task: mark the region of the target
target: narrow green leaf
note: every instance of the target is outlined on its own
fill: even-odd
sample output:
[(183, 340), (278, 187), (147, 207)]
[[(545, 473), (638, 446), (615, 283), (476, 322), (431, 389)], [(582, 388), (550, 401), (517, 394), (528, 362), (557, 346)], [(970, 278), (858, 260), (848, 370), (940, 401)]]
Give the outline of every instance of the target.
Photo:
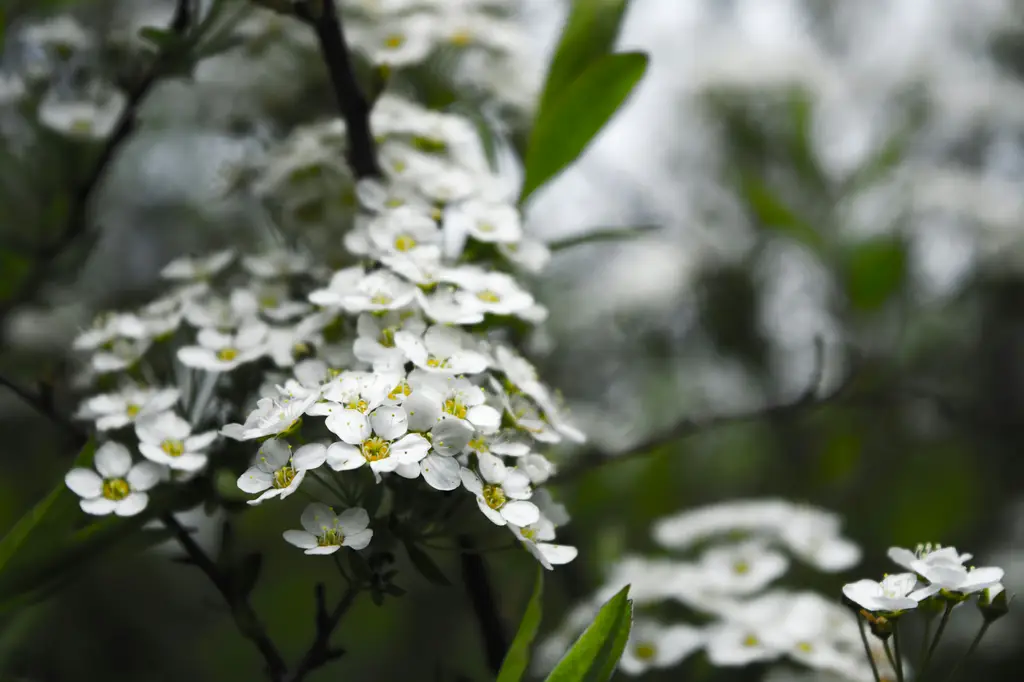
[(575, 81), (592, 62), (612, 51), (629, 0), (574, 0), (550, 65), (537, 111), (541, 112), (552, 106), (569, 85)]
[(451, 583), (430, 555), (419, 547), (411, 540), (403, 539), (403, 543), (410, 561), (420, 574), (431, 583), (441, 586), (450, 587)]
[(545, 682), (606, 682), (611, 676), (625, 648), (632, 622), (632, 603), (628, 598), (629, 586), (626, 586), (603, 606), (595, 619), (574, 644), (547, 678)]
[(657, 231), (659, 227), (655, 225), (639, 225), (641, 226), (618, 228), (602, 228), (590, 231), (582, 235), (554, 241), (546, 244), (551, 251), (559, 251), (585, 244), (604, 242), (615, 242), (636, 239)]
[(524, 202), (534, 191), (560, 172), (577, 158), (622, 105), (642, 78), (647, 68), (648, 58), (644, 53), (633, 52), (605, 55), (592, 62), (553, 105), (539, 114), (531, 135), (526, 155), (524, 183), (519, 203)]
[(538, 566), (534, 588), (521, 621), (516, 635), (506, 655), (497, 677), (497, 682), (520, 682), (523, 678), (529, 663), (530, 651), (531, 646), (540, 626), (542, 613), (543, 569)]
[(761, 179), (751, 174), (743, 174), (740, 179), (740, 189), (749, 208), (764, 228), (783, 234), (819, 252), (824, 248), (824, 241), (820, 233), (789, 208)]

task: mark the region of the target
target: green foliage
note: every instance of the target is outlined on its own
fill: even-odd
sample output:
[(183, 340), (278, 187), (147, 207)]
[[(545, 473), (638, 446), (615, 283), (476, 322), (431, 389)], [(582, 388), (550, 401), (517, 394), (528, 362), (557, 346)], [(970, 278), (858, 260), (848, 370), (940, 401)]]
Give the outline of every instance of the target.
[(6, 300), (16, 292), (20, 283), (29, 270), (31, 263), (27, 258), (9, 250), (0, 250), (0, 270), (5, 276), (0, 279), (0, 301)]
[(540, 626), (542, 613), (543, 577), (543, 569), (538, 566), (534, 587), (516, 635), (505, 657), (497, 678), (497, 682), (519, 682), (525, 674), (529, 661), (530, 648)]
[(604, 682), (610, 678), (625, 648), (632, 623), (632, 601), (628, 599), (629, 585), (614, 596), (603, 606), (595, 619), (574, 644), (547, 678), (545, 682)]
[(745, 172), (740, 178), (740, 190), (747, 205), (762, 228), (787, 236), (817, 252), (821, 252), (824, 247), (824, 241), (820, 233), (812, 226), (807, 223), (779, 197), (758, 177)]
[(627, 0), (574, 0), (549, 68), (544, 88), (538, 106), (538, 116), (554, 105), (564, 91), (586, 70), (589, 65), (612, 50), (627, 6)]
[(845, 290), (851, 305), (855, 310), (866, 312), (877, 310), (887, 303), (903, 287), (907, 274), (907, 258), (906, 247), (898, 237), (886, 235), (873, 238), (859, 244), (848, 254), (844, 268)]
[(531, 135), (526, 154), (524, 184), (520, 198), (521, 204), (538, 188), (560, 172), (577, 158), (627, 99), (646, 71), (648, 59), (644, 53), (632, 52), (605, 55), (592, 62), (564, 91), (552, 105), (540, 111)]

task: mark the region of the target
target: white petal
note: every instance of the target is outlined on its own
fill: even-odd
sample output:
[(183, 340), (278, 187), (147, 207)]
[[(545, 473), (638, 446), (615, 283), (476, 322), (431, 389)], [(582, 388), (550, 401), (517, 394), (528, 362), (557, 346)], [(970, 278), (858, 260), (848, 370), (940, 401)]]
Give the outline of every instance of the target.
[(145, 460), (134, 465), (128, 473), (126, 478), (132, 490), (140, 492), (147, 491), (158, 483), (161, 479), (164, 473), (164, 469), (159, 465)]
[(329, 555), (334, 553), (341, 549), (339, 545), (319, 546), (305, 550), (304, 554), (311, 555)]
[(205, 467), (208, 461), (208, 455), (201, 453), (186, 453), (177, 457), (170, 457), (166, 463), (170, 468), (181, 471), (198, 471)]
[(293, 465), (298, 470), (311, 470), (323, 465), (326, 460), (327, 454), (327, 448), (324, 444), (314, 443), (301, 446), (295, 452), (293, 456)]
[(432, 429), (431, 435), (433, 449), (441, 455), (456, 456), (464, 452), (473, 436), (473, 430), (461, 419), (446, 419)]
[(185, 440), (184, 444), (187, 451), (196, 452), (200, 452), (206, 449), (215, 441), (219, 434), (215, 431), (209, 431), (189, 437)]
[(406, 413), (402, 407), (382, 406), (374, 410), (370, 415), (369, 420), (375, 434), (386, 440), (396, 440), (408, 431), (408, 421)]
[(239, 477), (237, 481), (238, 488), (247, 493), (252, 494), (259, 493), (271, 487), (274, 479), (273, 475), (254, 466), (250, 468)]
[(295, 475), (290, 483), (284, 488), (280, 489), (280, 496), (282, 500), (294, 493), (304, 479), (306, 472), (300, 469)]
[(442, 404), (440, 398), (431, 392), (415, 390), (406, 399), (402, 405), (407, 415), (408, 430), (423, 432), (428, 431), (432, 428), (441, 420), (442, 410)]
[(336, 435), (343, 441), (351, 445), (359, 445), (370, 436), (370, 425), (365, 414), (355, 410), (345, 409), (340, 411), (333, 412), (326, 418), (325, 423), (328, 429)]
[(347, 443), (337, 442), (328, 447), (326, 454), (326, 461), (329, 467), (336, 471), (350, 470), (362, 466), (366, 461), (358, 448)]
[(95, 467), (103, 478), (122, 478), (126, 476), (132, 464), (132, 460), (129, 450), (124, 445), (112, 441), (108, 441), (98, 448), (95, 454)]
[(481, 475), (483, 479), (489, 483), (502, 483), (505, 479), (507, 475), (507, 469), (503, 462), (497, 457), (488, 453), (480, 453), (478, 456), (478, 462)]
[(270, 439), (265, 441), (258, 451), (258, 462), (262, 462), (266, 470), (273, 471), (279, 469), (287, 464), (292, 455), (291, 449), (285, 441), (277, 439)]
[(483, 485), (478, 476), (472, 471), (464, 467), (460, 469), (460, 475), (464, 487), (469, 491), (479, 497), (482, 493)]
[(368, 546), (373, 536), (373, 531), (368, 529), (345, 536), (343, 545), (354, 550), (361, 550)]
[(65, 482), (68, 488), (77, 495), (83, 498), (96, 498), (101, 494), (103, 481), (97, 473), (92, 470), (84, 468), (74, 468), (67, 473), (65, 477)]
[(466, 419), (483, 433), (487, 434), (496, 432), (499, 429), (501, 421), (501, 414), (494, 408), (488, 405), (478, 405), (467, 410)]
[(482, 497), (478, 496), (477, 499), (478, 506), (483, 514), (493, 523), (500, 526), (503, 526), (507, 524), (506, 518), (498, 511), (493, 509), (484, 501)]
[(512, 468), (508, 470), (502, 485), (506, 494), (510, 497), (518, 499), (527, 499), (532, 495), (530, 480), (527, 474), (518, 468)]
[(143, 511), (148, 503), (148, 494), (144, 492), (129, 493), (129, 495), (116, 503), (115, 510), (115, 515), (123, 517), (133, 516)]
[(113, 513), (118, 503), (103, 497), (97, 497), (90, 499), (84, 499), (80, 500), (80, 506), (83, 511), (92, 515), (107, 515)]
[(420, 470), (425, 481), (433, 488), (444, 491), (453, 490), (460, 486), (460, 466), (454, 458), (431, 453), (420, 462)]
[(293, 546), (304, 549), (309, 549), (317, 546), (317, 538), (308, 532), (297, 530), (288, 530), (283, 533), (284, 540)]
[(505, 503), (500, 510), (501, 515), (509, 522), (519, 526), (526, 526), (536, 522), (540, 517), (539, 509), (531, 502), (519, 500), (513, 500)]
[(536, 544), (536, 548), (549, 564), (554, 565), (560, 565), (568, 563), (574, 560), (578, 554), (577, 548), (569, 545), (561, 545), (541, 542)]
[(346, 536), (360, 532), (366, 529), (369, 524), (369, 516), (366, 510), (360, 507), (356, 507), (345, 510), (338, 517), (338, 526), (342, 533)]
[(397, 459), (398, 463), (406, 464), (418, 462), (426, 456), (430, 448), (430, 443), (422, 436), (418, 434), (408, 434), (399, 440), (391, 445), (390, 451), (391, 455), (390, 459)]
[(322, 503), (315, 502), (308, 504), (300, 516), (300, 522), (304, 529), (315, 536), (323, 535), (325, 531), (335, 527), (338, 517), (330, 507)]

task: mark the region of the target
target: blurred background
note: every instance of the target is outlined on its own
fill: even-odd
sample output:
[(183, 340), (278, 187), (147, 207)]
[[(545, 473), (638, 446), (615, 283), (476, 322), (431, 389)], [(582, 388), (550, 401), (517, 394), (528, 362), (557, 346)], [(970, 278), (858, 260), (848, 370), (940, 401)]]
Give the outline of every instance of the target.
[[(527, 206), (528, 232), (547, 242), (570, 241), (602, 229), (643, 228), (639, 237), (563, 247), (533, 285), (552, 315), (529, 349), (548, 382), (560, 389), (590, 444), (552, 454), (566, 469), (583, 458), (614, 457), (683, 418), (739, 411), (794, 400), (821, 375), (821, 394), (848, 381), (847, 390), (822, 407), (709, 430), (551, 486), (574, 520), (559, 536), (580, 548), (579, 559), (547, 576), (544, 629), (556, 627), (566, 609), (601, 585), (603, 566), (627, 552), (656, 555), (650, 522), (679, 510), (733, 498), (781, 495), (841, 513), (847, 535), (863, 546), (866, 560), (849, 575), (814, 577), (812, 587), (837, 596), (844, 581), (889, 570), (885, 548), (927, 541), (955, 544), (981, 564), (1003, 566), (1010, 593), (1024, 589), (1024, 126), (1024, 3), (1006, 0), (632, 0), (620, 39), (623, 48), (648, 50), (652, 64), (640, 89), (574, 167), (536, 194)], [(334, 106), (318, 57), (284, 19), (265, 20), (258, 40), (202, 63), (191, 79), (162, 83), (142, 110), (142, 127), (115, 163), (95, 200), (93, 233), (63, 256), (41, 298), (19, 308), (6, 320), (0, 371), (24, 384), (61, 375), (71, 338), (99, 311), (156, 290), (161, 266), (182, 253), (253, 241), (263, 217), (224, 191), (226, 171), (254, 149)], [(0, 617), (0, 671), (10, 680), (261, 680), (260, 663), (203, 577), (162, 549), (146, 554), (117, 554), (83, 568), (79, 579), (44, 603)], [(55, 135), (33, 147), (32, 173), (12, 164), (28, 132), (17, 104), (6, 97), (4, 76), (33, 64), (14, 30), (57, 12), (71, 13), (111, 45), (110, 63), (143, 25), (165, 25), (172, 3), (84, 0), (3, 1), (12, 22), (0, 58), (0, 184), (0, 300), (9, 295), (19, 266), (7, 253), (45, 239), (58, 192), (80, 174), (87, 157)], [(435, 555), (457, 587), (435, 587), (400, 563), (406, 596), (379, 608), (362, 599), (334, 637), (349, 653), (310, 680), (488, 679), (477, 623), (459, 582), (457, 556)], [(241, 547), (264, 553), (264, 570), (252, 601), (289, 660), (299, 656), (313, 636), (313, 583), (334, 577), (332, 567), (303, 557), (279, 539), (301, 511), (301, 499), (247, 511), (236, 523)], [(0, 530), (6, 529), (61, 478), (73, 458), (63, 434), (9, 393), (0, 389)], [(519, 0), (517, 18), (526, 48), (515, 88), (535, 92), (567, 9), (561, 0)], [(1017, 612), (995, 626), (978, 651), (975, 680), (1016, 681), (1024, 664), (1024, 616)], [(534, 561), (524, 552), (498, 552), (486, 557), (507, 627), (513, 632), (533, 583)], [(698, 659), (649, 679), (760, 680), (764, 669), (714, 670)], [(952, 632), (964, 648), (977, 624), (964, 618)], [(516, 141), (529, 117), (508, 123)], [(214, 543), (216, 525), (193, 519)]]

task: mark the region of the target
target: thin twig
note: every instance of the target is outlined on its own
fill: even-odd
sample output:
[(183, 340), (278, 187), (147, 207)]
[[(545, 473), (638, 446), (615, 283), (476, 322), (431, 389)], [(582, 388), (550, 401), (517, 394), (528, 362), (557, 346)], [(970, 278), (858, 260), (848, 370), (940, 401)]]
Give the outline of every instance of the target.
[(922, 662), (920, 671), (918, 673), (919, 678), (924, 678), (924, 674), (939, 643), (950, 618), (951, 613), (954, 606), (953, 602), (948, 602), (942, 615), (940, 622), (933, 639)]
[[(111, 134), (107, 139), (89, 174), (74, 192), (69, 205), (67, 221), (57, 238), (51, 243), (36, 250), (34, 260), (26, 274), (10, 296), (0, 304), (0, 331), (11, 312), (19, 306), (34, 299), (58, 257), (86, 232), (88, 224), (88, 209), (92, 198), (113, 161), (135, 128), (140, 106), (156, 82), (162, 77), (177, 54), (173, 47), (158, 54), (147, 72), (127, 93), (126, 105)], [(170, 28), (181, 35), (187, 30), (190, 18), (189, 0), (178, 0), (177, 9)]]
[(334, 609), (328, 613), (326, 608), (325, 589), (323, 583), (319, 583), (316, 587), (317, 611), (315, 639), (296, 667), (295, 671), (289, 678), (290, 682), (300, 682), (311, 672), (343, 654), (343, 650), (331, 647), (330, 642), (331, 636), (345, 614), (353, 604), (360, 591), (358, 587), (350, 584)]
[(253, 643), (264, 659), (268, 677), (274, 682), (279, 682), (285, 679), (287, 665), (256, 614), (250, 605), (246, 596), (238, 594), (232, 587), (229, 580), (202, 548), (198, 545), (188, 532), (170, 513), (159, 516), (165, 526), (173, 531), (177, 540), (193, 564), (203, 572), (222, 596), (230, 608), (236, 625), (242, 635)]
[(461, 549), (460, 560), (465, 587), (480, 626), (480, 630), (484, 641), (485, 653), (489, 667), (493, 673), (497, 674), (501, 667), (507, 648), (507, 639), (483, 558), (474, 548), (471, 538), (463, 535), (458, 538)]
[(313, 27), (317, 36), (323, 60), (327, 68), (338, 105), (345, 123), (349, 142), (348, 159), (356, 178), (377, 177), (382, 175), (377, 158), (375, 142), (369, 125), (370, 105), (356, 80), (349, 48), (345, 39), (342, 21), (332, 0), (308, 0), (295, 5), (295, 11), (298, 16)]
[(792, 416), (818, 408), (836, 400), (850, 388), (856, 375), (852, 370), (838, 386), (823, 394), (819, 392), (824, 369), (824, 347), (820, 339), (815, 340), (815, 367), (807, 389), (794, 400), (736, 413), (684, 419), (623, 453), (610, 453), (601, 448), (590, 448), (578, 455), (576, 464), (565, 469), (548, 480), (549, 484), (564, 483), (575, 479), (584, 474), (607, 465), (650, 455), (662, 447), (693, 435), (725, 426), (761, 420)]
[(88, 440), (87, 434), (73, 423), (58, 413), (52, 404), (51, 404), (41, 396), (33, 394), (4, 376), (0, 375), (0, 385), (6, 387), (28, 405), (41, 415), (47, 418), (74, 437), (77, 443), (81, 444)]
[(953, 682), (956, 678), (957, 674), (962, 666), (967, 661), (977, 648), (980, 642), (986, 633), (992, 621), (985, 620), (963, 656), (954, 666), (951, 670), (947, 678), (947, 682)]
[(860, 635), (866, 655), (872, 671), (875, 682), (881, 682), (881, 678), (878, 667), (868, 641), (864, 619), (860, 616), (856, 615), (858, 623)]

